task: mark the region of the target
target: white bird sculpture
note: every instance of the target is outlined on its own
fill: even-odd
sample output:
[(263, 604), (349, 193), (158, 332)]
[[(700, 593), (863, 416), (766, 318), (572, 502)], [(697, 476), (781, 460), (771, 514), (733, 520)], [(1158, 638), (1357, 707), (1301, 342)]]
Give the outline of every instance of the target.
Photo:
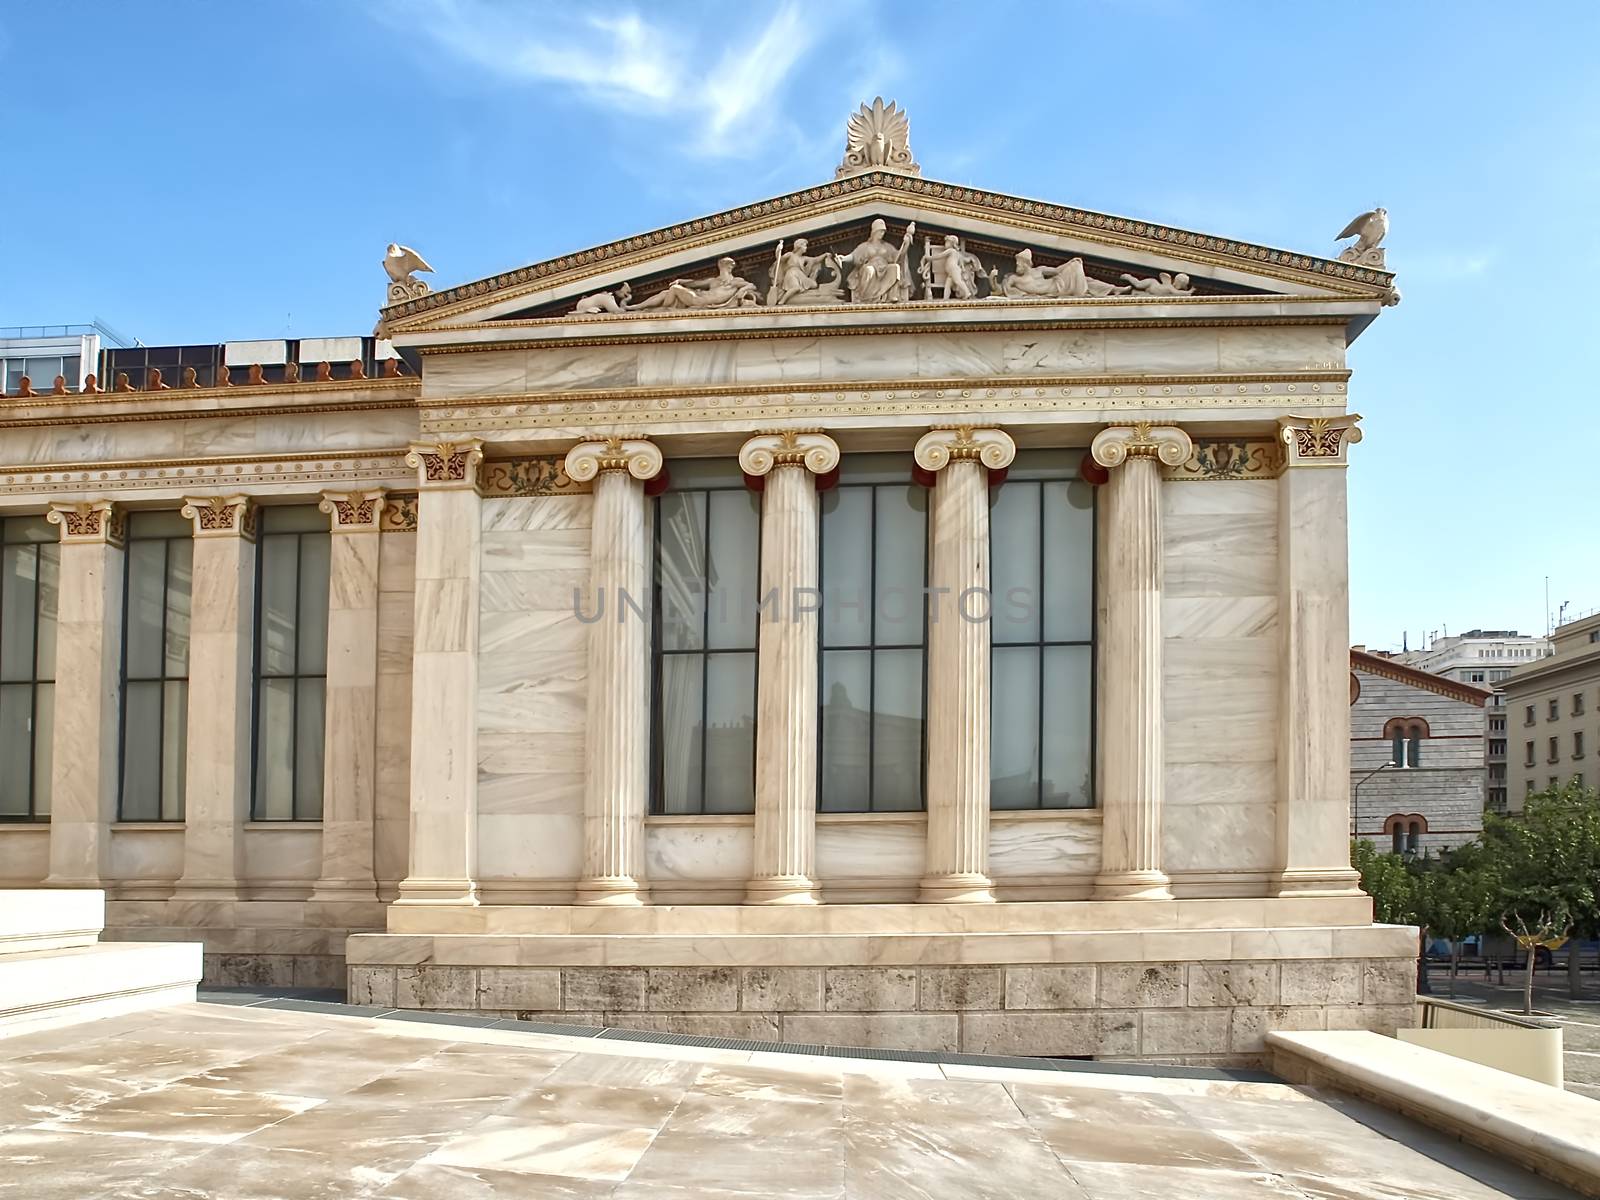
[(1354, 235), (1358, 240), (1346, 251), (1356, 256), (1363, 255), (1379, 246), (1388, 231), (1389, 226), (1386, 209), (1377, 207), (1356, 217), (1337, 236), (1337, 241)]
[(414, 284), (421, 282), (412, 278), (412, 272), (417, 271), (430, 273), (434, 270), (414, 249), (390, 242), (383, 261), (383, 265), (390, 279), (396, 283)]

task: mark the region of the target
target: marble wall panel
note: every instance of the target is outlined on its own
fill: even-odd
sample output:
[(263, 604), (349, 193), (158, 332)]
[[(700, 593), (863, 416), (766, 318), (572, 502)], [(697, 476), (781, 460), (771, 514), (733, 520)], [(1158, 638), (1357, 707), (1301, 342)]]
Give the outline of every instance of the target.
[(409, 819), (413, 625), (413, 607), (417, 537), (407, 534), (387, 534), (380, 537), (378, 616), (378, 659), (376, 736), (374, 866), (380, 886), (393, 887), (407, 875), (409, 862)]
[(1101, 829), (1097, 814), (1018, 818), (997, 812), (991, 816), (989, 873), (996, 881), (1009, 877), (1092, 876), (1099, 870)]
[(321, 830), (319, 825), (284, 822), (284, 828), (247, 827), (243, 832), (244, 875), (247, 879), (261, 881), (296, 880), (315, 881), (321, 874)]
[(636, 386), (639, 381), (639, 348), (630, 346), (538, 349), (527, 351), (526, 388), (536, 392), (625, 388)]
[(49, 835), (48, 824), (35, 827), (0, 828), (0, 886), (37, 886), (49, 873)]
[(184, 833), (182, 822), (172, 822), (170, 828), (156, 829), (114, 829), (111, 834), (110, 850), (111, 854), (110, 876), (117, 880), (160, 881), (176, 880), (183, 873)]
[(1157, 330), (1115, 329), (1104, 331), (1105, 365), (1107, 371), (1135, 375), (1215, 372), (1219, 370), (1219, 352), (1217, 331), (1205, 329), (1167, 329)]
[(926, 824), (919, 813), (904, 820), (871, 820), (844, 822), (820, 821), (816, 833), (816, 859), (818, 878), (825, 883), (830, 880), (862, 880), (876, 878), (918, 880), (924, 871), (925, 859)]
[(573, 591), (588, 581), (590, 496), (497, 498), (484, 501), (479, 604), (478, 751), (480, 870), (487, 878), (569, 880), (581, 870), (588, 627), (573, 612)]
[(527, 390), (529, 351), (506, 349), (466, 353), (435, 354), (427, 356), (424, 373), (424, 391), (430, 399), (470, 395), (521, 394)]
[(640, 346), (638, 380), (639, 386), (652, 387), (693, 386), (699, 384), (729, 384), (736, 380), (736, 342), (719, 341)]
[(734, 375), (736, 382), (756, 384), (789, 381), (814, 381), (821, 377), (821, 339), (804, 337), (739, 342), (734, 343)]
[(1001, 353), (1007, 374), (1044, 374), (1099, 373), (1105, 370), (1105, 343), (1103, 330), (1055, 330), (1007, 337), (1002, 346)]
[(753, 823), (719, 824), (647, 824), (645, 832), (646, 871), (648, 880), (664, 883), (687, 880), (712, 880), (742, 883), (750, 877), (753, 869)]
[(571, 880), (581, 874), (583, 818), (581, 814), (480, 813), (478, 818), (479, 840), (478, 860), (480, 877), (509, 879)]
[(1277, 641), (1272, 638), (1212, 638), (1204, 639), (1169, 639), (1164, 644), (1163, 695), (1167, 762), (1270, 762), (1275, 760), (1278, 698)]
[(1219, 366), (1224, 371), (1319, 370), (1343, 369), (1345, 363), (1345, 335), (1342, 328), (1330, 326), (1282, 326), (1269, 328), (1224, 328), (1216, 331), (1219, 348)]

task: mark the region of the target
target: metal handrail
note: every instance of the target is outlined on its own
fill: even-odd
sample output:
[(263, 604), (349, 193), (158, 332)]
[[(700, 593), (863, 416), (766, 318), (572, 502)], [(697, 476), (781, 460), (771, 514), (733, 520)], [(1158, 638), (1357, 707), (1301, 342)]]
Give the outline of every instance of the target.
[(1509, 1028), (1542, 1030), (1561, 1027), (1559, 1022), (1472, 1007), (1446, 1000), (1418, 996), (1417, 1001), (1420, 1028)]

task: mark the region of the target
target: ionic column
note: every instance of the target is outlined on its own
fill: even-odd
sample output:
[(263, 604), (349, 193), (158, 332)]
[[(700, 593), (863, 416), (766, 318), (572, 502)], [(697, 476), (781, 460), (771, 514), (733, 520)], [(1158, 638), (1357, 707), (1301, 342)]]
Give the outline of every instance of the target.
[(1001, 430), (964, 428), (931, 430), (918, 441), (913, 455), (920, 468), (937, 473), (931, 509), (932, 542), (929, 579), (926, 868), (918, 898), (924, 902), (992, 902), (992, 882), (987, 875), (990, 813), (990, 564), (988, 471), (1006, 468), (1016, 455), (1014, 441)]
[(1276, 895), (1343, 895), (1359, 890), (1358, 875), (1349, 864), (1348, 736), (1349, 728), (1348, 550), (1346, 494), (1347, 446), (1362, 437), (1355, 414), (1333, 418), (1280, 417), (1280, 436), (1285, 446), (1285, 468), (1278, 482), (1279, 626), (1282, 640), (1278, 719), (1277, 876), (1271, 887)]
[(1171, 899), (1161, 851), (1164, 782), (1161, 609), (1163, 581), (1160, 487), (1162, 464), (1176, 466), (1187, 460), (1193, 447), (1189, 436), (1178, 428), (1141, 423), (1104, 429), (1091, 442), (1093, 460), (1111, 471), (1103, 493), (1102, 540), (1105, 626), (1100, 644), (1102, 693), (1099, 717), (1102, 794), (1102, 863), (1093, 894), (1101, 899)]
[(256, 577), (255, 508), (248, 496), (187, 497), (181, 513), (194, 521), (185, 803), (184, 870), (175, 890), (174, 899), (236, 899), (243, 864), (241, 828), (248, 812), (251, 797), (253, 616)]
[(399, 885), (399, 904), (470, 905), (477, 904), (477, 700), (481, 502), (477, 487), (483, 445), (476, 439), (461, 443), (413, 443), (406, 460), (420, 474), (415, 579), (410, 777), (409, 874)]
[(386, 493), (380, 489), (354, 492), (324, 492), (319, 507), (331, 517), (323, 808), (321, 841), (322, 867), (311, 898), (320, 901), (377, 901), (373, 859), (376, 782), (376, 715), (380, 521)]
[(48, 885), (99, 888), (109, 879), (110, 827), (117, 815), (120, 706), (120, 657), (124, 578), (123, 514), (109, 499), (82, 503), (52, 503), (46, 519), (60, 526), (59, 600), (54, 695), (55, 728), (52, 756)]
[(645, 877), (643, 824), (648, 802), (650, 714), (650, 629), (648, 621), (651, 563), (644, 482), (662, 471), (662, 452), (649, 441), (612, 439), (577, 444), (565, 457), (565, 471), (576, 482), (593, 482), (590, 576), (593, 611), (602, 614), (589, 628), (587, 655), (587, 710), (585, 752), (584, 864), (576, 895), (579, 904), (637, 905), (648, 901)]
[(814, 476), (834, 470), (840, 459), (836, 442), (823, 434), (789, 432), (758, 436), (745, 443), (738, 458), (744, 473), (765, 478), (762, 502), (760, 590), (763, 601), (772, 600), (759, 631), (754, 866), (745, 901), (752, 904), (813, 904), (819, 901), (814, 872), (818, 714), (818, 655), (816, 606), (804, 599), (816, 595), (819, 579), (819, 506)]

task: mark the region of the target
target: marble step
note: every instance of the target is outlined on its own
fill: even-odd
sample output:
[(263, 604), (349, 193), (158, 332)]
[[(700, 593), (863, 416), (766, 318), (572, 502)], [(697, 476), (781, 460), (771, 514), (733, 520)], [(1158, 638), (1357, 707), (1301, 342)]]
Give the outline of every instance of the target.
[(27, 951), (0, 956), (0, 1038), (50, 1027), (194, 1001), (202, 967), (201, 943), (96, 943), (55, 949)]
[[(91, 945), (97, 942), (105, 924), (105, 894), (100, 889), (0, 889), (0, 956)], [(0, 1004), (4, 1004), (4, 993), (0, 991)]]
[(901, 934), (915, 935), (1056, 933), (1074, 931), (1254, 929), (1365, 925), (1371, 921), (1371, 899), (1359, 893), (1347, 896), (1214, 899), (1029, 902), (971, 904), (676, 905), (612, 906), (495, 905), (394, 905), (387, 908), (388, 933), (472, 934), (728, 936), (732, 935)]

